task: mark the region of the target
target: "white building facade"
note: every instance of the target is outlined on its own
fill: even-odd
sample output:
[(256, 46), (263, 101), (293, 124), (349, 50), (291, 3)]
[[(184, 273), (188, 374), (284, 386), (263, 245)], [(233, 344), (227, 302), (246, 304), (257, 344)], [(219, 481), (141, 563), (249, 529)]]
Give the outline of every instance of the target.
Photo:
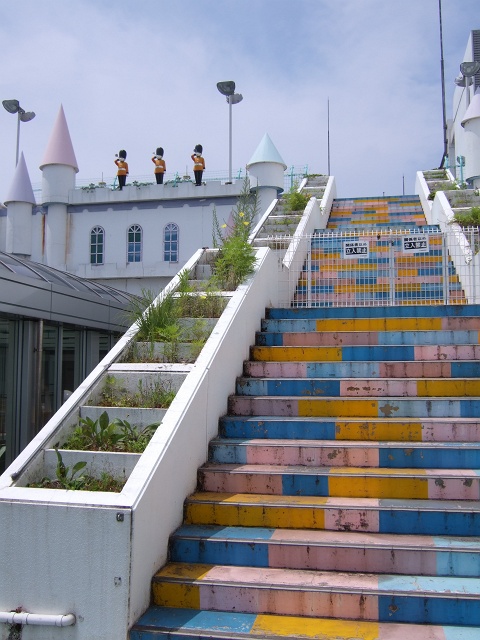
[[(448, 121), (448, 166), (458, 181), (464, 183), (471, 187), (480, 188), (480, 29), (471, 31), (468, 41), (461, 67), (461, 72), (455, 81), (456, 85), (453, 101), (453, 118)], [(469, 63), (478, 63), (473, 66)]]
[[(198, 187), (191, 181), (177, 180), (161, 184), (134, 184), (118, 190), (102, 185), (77, 188), (75, 182), (78, 167), (64, 112), (61, 106), (40, 167), (42, 174), (42, 190), (39, 202), (35, 199), (23, 155), (20, 159), (5, 205), (7, 209), (0, 213), (0, 249), (81, 277), (99, 281), (121, 290), (137, 294), (146, 289), (157, 291), (163, 288), (199, 247), (213, 247), (214, 216), (221, 223), (227, 221), (245, 185), (243, 178), (232, 182), (210, 181)], [(285, 164), (267, 134), (248, 165), (252, 190), (258, 190), (261, 197), (260, 216), (283, 189)]]

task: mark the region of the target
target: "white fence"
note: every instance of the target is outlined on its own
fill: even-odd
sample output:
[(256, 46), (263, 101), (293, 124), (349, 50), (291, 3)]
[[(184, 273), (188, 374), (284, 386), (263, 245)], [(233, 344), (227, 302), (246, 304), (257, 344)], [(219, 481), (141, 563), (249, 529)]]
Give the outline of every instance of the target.
[(480, 232), (478, 228), (461, 229), (458, 225), (452, 225), (444, 232), (435, 227), (354, 231), (322, 231), (310, 235), (273, 237), (269, 239), (268, 246), (279, 251), (283, 257), (283, 267), (280, 277), (280, 290), (295, 294), (282, 296), (280, 303), (284, 307), (373, 306), (427, 304), (460, 304), (480, 302)]

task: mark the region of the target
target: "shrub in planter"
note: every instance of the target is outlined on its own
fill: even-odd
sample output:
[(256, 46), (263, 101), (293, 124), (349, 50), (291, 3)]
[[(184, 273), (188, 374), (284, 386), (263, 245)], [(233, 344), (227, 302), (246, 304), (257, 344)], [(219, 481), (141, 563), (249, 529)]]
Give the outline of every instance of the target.
[(132, 425), (126, 420), (116, 419), (110, 421), (108, 414), (105, 410), (96, 421), (88, 417), (80, 418), (78, 426), (62, 446), (63, 449), (72, 450), (101, 451), (114, 451), (136, 453), (143, 452), (160, 423), (153, 423), (142, 428)]
[(27, 486), (31, 488), (43, 488), (73, 490), (119, 492), (121, 491), (125, 481), (114, 477), (107, 473), (102, 473), (99, 478), (81, 473), (87, 464), (85, 461), (78, 461), (71, 468), (66, 466), (58, 449), (55, 450), (58, 460), (55, 473), (55, 478), (43, 477), (40, 481), (29, 483)]

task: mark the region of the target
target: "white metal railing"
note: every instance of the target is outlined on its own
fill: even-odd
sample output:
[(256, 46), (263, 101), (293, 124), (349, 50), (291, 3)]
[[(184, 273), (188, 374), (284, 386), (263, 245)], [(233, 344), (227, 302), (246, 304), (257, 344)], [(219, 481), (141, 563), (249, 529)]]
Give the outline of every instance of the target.
[(269, 237), (268, 246), (273, 249), (284, 250), (294, 242), (301, 243), (302, 250), (295, 253), (293, 260), (286, 250), (280, 275), (279, 290), (286, 292), (294, 292), (293, 297), (286, 293), (279, 299), (282, 307), (373, 306), (425, 304), (429, 305), (480, 303), (480, 230), (476, 228), (462, 229), (457, 225), (452, 225), (444, 231), (431, 227), (404, 229), (329, 231), (318, 231), (310, 235)]

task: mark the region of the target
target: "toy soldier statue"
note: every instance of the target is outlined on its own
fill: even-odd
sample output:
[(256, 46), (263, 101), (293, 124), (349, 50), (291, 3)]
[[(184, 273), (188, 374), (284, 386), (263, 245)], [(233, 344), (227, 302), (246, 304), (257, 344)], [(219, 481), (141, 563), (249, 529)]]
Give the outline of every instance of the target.
[(195, 186), (201, 186), (202, 182), (202, 176), (205, 169), (205, 162), (202, 156), (203, 149), (201, 144), (197, 144), (191, 157), (194, 164), (193, 169), (195, 177)]
[(155, 153), (152, 158), (152, 162), (154, 163), (155, 167), (154, 172), (156, 179), (157, 184), (163, 184), (163, 180), (164, 174), (166, 170), (166, 164), (163, 158), (164, 151), (162, 147), (158, 147)]
[(127, 176), (129, 172), (128, 165), (126, 159), (127, 154), (125, 150), (120, 150), (118, 154), (116, 154), (115, 164), (117, 165), (117, 174), (119, 185), (119, 190), (122, 190), (125, 185)]

